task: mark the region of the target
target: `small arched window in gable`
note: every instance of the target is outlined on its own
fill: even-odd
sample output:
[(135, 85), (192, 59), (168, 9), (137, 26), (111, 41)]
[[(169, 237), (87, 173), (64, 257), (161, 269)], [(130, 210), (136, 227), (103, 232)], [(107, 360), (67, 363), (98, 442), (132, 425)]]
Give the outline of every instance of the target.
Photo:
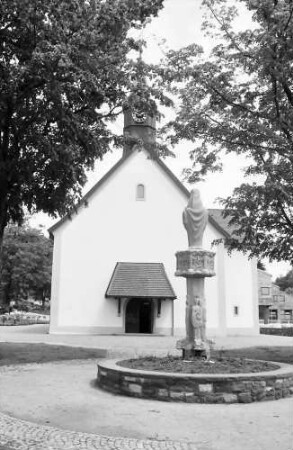
[(145, 200), (145, 186), (142, 184), (138, 184), (136, 188), (136, 200)]

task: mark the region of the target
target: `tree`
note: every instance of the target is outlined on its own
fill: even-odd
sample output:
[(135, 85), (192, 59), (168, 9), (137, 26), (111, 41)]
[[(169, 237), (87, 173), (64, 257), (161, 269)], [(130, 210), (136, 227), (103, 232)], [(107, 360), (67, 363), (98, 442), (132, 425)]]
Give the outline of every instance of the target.
[(275, 283), (279, 286), (282, 291), (287, 291), (288, 289), (292, 290), (293, 286), (293, 271), (292, 269), (284, 276), (278, 277), (275, 281)]
[(216, 41), (218, 31), (222, 37), (207, 59), (200, 47), (194, 44), (178, 51), (170, 51), (161, 75), (168, 79), (168, 88), (180, 98), (180, 107), (175, 121), (169, 124), (171, 142), (176, 144), (181, 138), (194, 142), (194, 149), (191, 154), (192, 167), (185, 171), (190, 182), (195, 182), (205, 177), (208, 172), (221, 171), (223, 155), (231, 153), (247, 157), (247, 166), (243, 169), (248, 180), (236, 188), (231, 196), (222, 200), (224, 215), (229, 217), (234, 230), (232, 237), (225, 242), (230, 248), (243, 251), (259, 258), (293, 261), (293, 58), (293, 0), (239, 0), (238, 4), (250, 11), (253, 23), (251, 29), (239, 31), (232, 27), (238, 10), (224, 0), (203, 0), (208, 15), (203, 27), (206, 33)]
[(44, 236), (39, 230), (28, 227), (9, 226), (5, 229), (3, 244), (3, 262), (1, 272), (0, 283), (1, 303), (7, 305), (12, 300), (17, 302), (25, 300), (31, 295), (40, 300), (44, 303), (46, 297), (50, 296), (52, 258), (53, 250), (53, 245), (52, 241)]
[(131, 49), (138, 49), (139, 44), (127, 34), (131, 28), (140, 28), (149, 17), (156, 16), (164, 0), (103, 0), (1, 0), (0, 5), (0, 250), (5, 226), (10, 222), (22, 224), (25, 207), (30, 212), (42, 211), (51, 215), (63, 214), (72, 208), (81, 195), (81, 189), (86, 180), (85, 171), (91, 168), (97, 158), (101, 158), (109, 150), (111, 141), (117, 142), (111, 134), (107, 125), (120, 112), (131, 85), (131, 75), (136, 67), (127, 56)]

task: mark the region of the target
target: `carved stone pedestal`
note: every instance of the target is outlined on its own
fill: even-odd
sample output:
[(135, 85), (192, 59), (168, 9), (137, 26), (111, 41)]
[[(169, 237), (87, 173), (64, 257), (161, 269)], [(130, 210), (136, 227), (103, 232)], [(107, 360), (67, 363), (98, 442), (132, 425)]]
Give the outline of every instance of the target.
[(190, 249), (188, 250), (176, 252), (177, 263), (175, 275), (177, 276), (197, 278), (211, 277), (215, 275), (214, 266), (214, 258), (215, 254), (214, 252), (201, 249)]
[(183, 212), (183, 224), (187, 231), (189, 248), (185, 251), (180, 251), (176, 253), (177, 265), (175, 275), (186, 278), (187, 287), (186, 306), (185, 315), (186, 337), (176, 343), (176, 349), (182, 349), (183, 357), (185, 359), (205, 358), (209, 359), (210, 353), (210, 343), (206, 338), (206, 311), (204, 287), (204, 279), (215, 275), (214, 268), (214, 259), (215, 253), (202, 249), (203, 236), (208, 220), (208, 213), (201, 201), (198, 189), (193, 189), (186, 207)]
[(197, 358), (204, 358), (209, 359), (210, 355), (210, 347), (209, 342), (206, 338), (206, 308), (204, 290), (204, 281), (205, 277), (210, 277), (215, 275), (214, 268), (214, 259), (215, 253), (201, 249), (191, 249), (176, 253), (177, 265), (175, 275), (186, 278), (187, 289), (185, 321), (186, 329), (186, 337), (176, 342), (176, 349), (182, 349), (182, 355), (184, 360), (191, 360)]

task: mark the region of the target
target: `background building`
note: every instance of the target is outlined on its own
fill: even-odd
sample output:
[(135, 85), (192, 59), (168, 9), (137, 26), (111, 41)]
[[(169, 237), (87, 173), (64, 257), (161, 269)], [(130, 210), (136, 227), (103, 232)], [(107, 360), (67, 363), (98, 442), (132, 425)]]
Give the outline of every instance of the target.
[(272, 282), (272, 275), (265, 271), (258, 269), (258, 291), (259, 313), (259, 318), (261, 323), (293, 323), (293, 295), (282, 291), (279, 286)]

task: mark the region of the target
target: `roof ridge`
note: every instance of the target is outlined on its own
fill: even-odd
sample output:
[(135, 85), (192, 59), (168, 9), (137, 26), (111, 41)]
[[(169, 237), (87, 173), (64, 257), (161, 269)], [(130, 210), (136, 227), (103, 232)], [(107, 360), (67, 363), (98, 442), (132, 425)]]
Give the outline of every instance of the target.
[(161, 262), (145, 262), (129, 261), (118, 261), (117, 264), (154, 264), (163, 265), (163, 263)]
[[(102, 178), (96, 182), (92, 188), (82, 197), (72, 212), (69, 212), (66, 214), (47, 230), (51, 234), (61, 225), (68, 219), (70, 218), (71, 214), (76, 213), (76, 210), (85, 204), (92, 194), (97, 191), (97, 190), (119, 167), (123, 165), (126, 160), (130, 158), (135, 152), (140, 150), (135, 150), (132, 152), (130, 152), (122, 156)], [(151, 156), (152, 160), (156, 161), (170, 178), (174, 181), (177, 186), (187, 197), (190, 193), (189, 191), (176, 176), (166, 165), (159, 157), (154, 155), (154, 153), (149, 151), (147, 148), (143, 147), (143, 151), (144, 150)]]
[[(88, 200), (113, 174), (118, 168), (124, 164), (124, 162), (137, 152), (142, 150), (135, 150), (132, 152), (130, 152), (124, 155), (107, 171), (81, 199), (76, 206), (72, 211), (66, 214), (47, 230), (51, 236), (55, 230), (64, 223), (67, 219), (71, 219), (71, 215), (77, 214), (78, 209), (84, 205), (86, 205)], [(147, 148), (143, 147), (142, 151), (143, 150), (149, 154), (150, 156), (162, 169), (177, 186), (186, 197), (189, 198), (190, 192), (177, 177), (162, 160)], [(222, 209), (216, 208), (208, 208), (210, 223), (219, 231), (226, 237), (230, 237), (230, 235), (223, 225), (218, 222), (211, 214), (216, 211), (222, 211)]]

